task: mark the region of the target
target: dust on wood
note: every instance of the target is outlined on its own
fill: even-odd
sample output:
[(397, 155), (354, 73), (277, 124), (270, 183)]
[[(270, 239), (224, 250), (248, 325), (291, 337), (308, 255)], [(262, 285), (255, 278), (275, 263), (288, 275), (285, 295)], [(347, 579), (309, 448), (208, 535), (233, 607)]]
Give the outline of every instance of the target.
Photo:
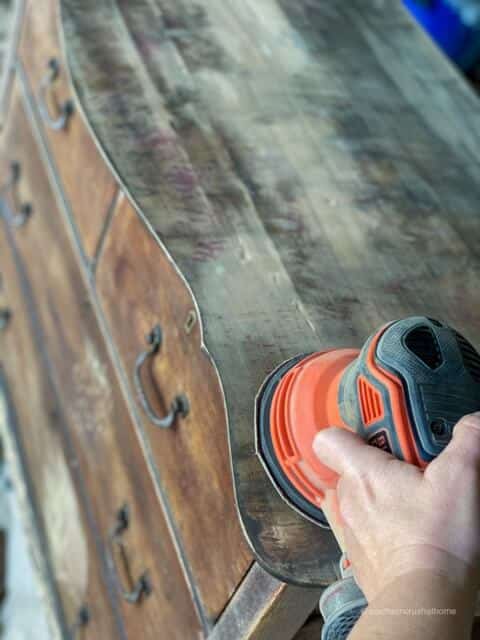
[(279, 362), (299, 352), (338, 346), (359, 346), (370, 332), (387, 320), (418, 313), (439, 317), (457, 327), (474, 342), (480, 342), (480, 330), (476, 317), (480, 294), (477, 285), (479, 275), (477, 206), (480, 189), (474, 171), (478, 157), (480, 115), (471, 91), (409, 19), (402, 6), (356, 0), (341, 6), (303, 0), (295, 3), (279, 0), (232, 2), (217, 0), (135, 2), (62, 0), (62, 17), (69, 62), (77, 92), (90, 122), (122, 181), (192, 287), (201, 311), (204, 341), (219, 370), (227, 401), (238, 502), (242, 518), (259, 558), (276, 574), (298, 583), (321, 584), (332, 579), (333, 546), (317, 529), (292, 512), (266, 483), (253, 449), (253, 398), (264, 376)]

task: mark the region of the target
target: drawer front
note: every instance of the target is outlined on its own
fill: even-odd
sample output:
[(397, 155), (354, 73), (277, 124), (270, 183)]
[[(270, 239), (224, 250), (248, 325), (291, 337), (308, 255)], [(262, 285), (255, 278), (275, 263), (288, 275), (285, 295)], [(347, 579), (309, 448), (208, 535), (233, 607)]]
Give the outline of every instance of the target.
[(57, 618), (64, 632), (71, 631), (77, 624), (84, 637), (100, 640), (118, 637), (118, 630), (93, 539), (81, 502), (81, 489), (73, 472), (76, 460), (74, 456), (68, 456), (65, 449), (63, 416), (55, 392), (46, 375), (46, 367), (37, 343), (37, 336), (15, 264), (15, 257), (8, 242), (6, 223), (0, 220), (0, 269), (2, 280), (2, 291), (0, 303), (0, 363), (16, 416), (9, 426), (10, 430), (21, 453), (21, 458), (27, 478), (27, 485), (36, 517), (39, 536), (50, 575), (53, 599), (58, 604)]
[[(207, 616), (211, 621), (217, 617), (242, 579), (252, 560), (241, 530), (234, 499), (228, 450), (226, 417), (223, 394), (216, 370), (201, 342), (201, 329), (192, 295), (163, 249), (126, 198), (117, 205), (98, 263), (96, 284), (100, 303), (116, 345), (140, 416), (142, 436), (151, 452), (152, 471), (166, 494), (192, 574)], [(189, 405), (187, 414), (178, 413), (171, 428), (160, 428), (158, 420), (169, 414), (176, 400)], [(155, 351), (145, 340), (154, 328), (161, 343)]]
[(27, 4), (19, 49), (19, 56), (24, 68), (50, 150), (87, 258), (93, 258), (117, 188), (115, 181), (99, 152), (74, 102), (65, 59), (61, 50), (59, 36), (59, 9), (57, 0), (46, 0), (41, 2), (29, 0)]
[(21, 173), (16, 201), (31, 203), (32, 211), (25, 223), (16, 227), (10, 219), (16, 251), (32, 290), (32, 301), (54, 386), (60, 399), (67, 434), (76, 457), (91, 515), (91, 520), (116, 604), (122, 618), (126, 637), (158, 638), (160, 630), (166, 638), (182, 640), (201, 637), (201, 628), (181, 566), (157, 495), (146, 468), (144, 457), (137, 438), (93, 309), (90, 294), (78, 266), (62, 212), (58, 209), (39, 155), (19, 93), (15, 91), (14, 103), (2, 142), (1, 155), (20, 162)]

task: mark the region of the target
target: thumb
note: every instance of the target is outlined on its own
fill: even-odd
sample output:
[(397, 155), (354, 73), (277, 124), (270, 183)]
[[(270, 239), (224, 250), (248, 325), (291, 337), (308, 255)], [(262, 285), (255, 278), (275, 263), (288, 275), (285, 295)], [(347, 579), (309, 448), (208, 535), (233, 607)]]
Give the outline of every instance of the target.
[(430, 465), (434, 465), (437, 461), (441, 464), (446, 458), (452, 456), (460, 458), (464, 463), (471, 463), (480, 467), (480, 412), (463, 416), (455, 426), (453, 432), (451, 441), (445, 448), (443, 452)]
[(315, 438), (313, 444), (314, 453), (322, 463), (340, 475), (356, 472), (384, 462), (393, 456), (379, 449), (369, 445), (358, 435), (343, 428), (331, 427), (319, 432)]

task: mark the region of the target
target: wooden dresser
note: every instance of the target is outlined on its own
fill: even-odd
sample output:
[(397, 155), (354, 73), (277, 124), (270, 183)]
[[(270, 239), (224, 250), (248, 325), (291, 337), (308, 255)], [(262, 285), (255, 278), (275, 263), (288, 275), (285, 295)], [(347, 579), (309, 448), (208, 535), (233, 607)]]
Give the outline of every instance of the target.
[[(401, 11), (376, 2), (364, 13), (360, 0), (340, 11), (308, 0), (251, 2), (144, 0), (18, 0), (14, 5), (1, 87), (0, 175), (2, 179), (0, 239), (0, 352), (2, 392), (0, 420), (22, 500), (54, 637), (94, 640), (133, 639), (290, 640), (319, 638), (319, 623), (314, 611), (321, 589), (335, 577), (331, 545), (320, 542), (316, 528), (288, 509), (266, 481), (255, 456), (252, 433), (255, 392), (265, 375), (284, 358), (316, 348), (357, 345), (383, 321), (417, 312), (443, 317), (479, 343), (479, 185), (472, 176), (479, 152), (480, 112), (474, 95)], [(235, 496), (229, 450), (234, 456)]]
[[(33, 517), (31, 530), (53, 624), (59, 637), (92, 638), (203, 638), (209, 635), (231, 598), (248, 599), (244, 620), (232, 621), (216, 632), (218, 638), (262, 637), (270, 623), (264, 621), (284, 599), (285, 586), (256, 566), (243, 535), (235, 507), (228, 450), (225, 402), (216, 367), (202, 344), (199, 310), (188, 285), (150, 227), (145, 223), (99, 150), (74, 97), (61, 40), (58, 2), (31, 2), (17, 4), (18, 36), (8, 75), (0, 150), (1, 174), (4, 180), (0, 242), (2, 335), (0, 350), (11, 446), (16, 453)], [(314, 606), (316, 595), (300, 598), (299, 613), (287, 627), (291, 637)], [(162, 418), (172, 407), (177, 414), (172, 429), (158, 427), (148, 413)], [(152, 332), (160, 339), (156, 346), (147, 341)], [(293, 589), (293, 598), (298, 600), (303, 590)], [(147, 407), (140, 406), (138, 385)]]

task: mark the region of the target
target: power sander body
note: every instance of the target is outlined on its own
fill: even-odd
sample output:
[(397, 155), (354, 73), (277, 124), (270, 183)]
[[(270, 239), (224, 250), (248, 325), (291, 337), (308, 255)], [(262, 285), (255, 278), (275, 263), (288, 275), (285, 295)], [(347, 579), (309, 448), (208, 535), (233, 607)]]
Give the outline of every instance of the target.
[[(334, 487), (338, 476), (315, 457), (312, 446), (318, 432), (333, 425), (358, 433), (365, 441), (390, 453), (397, 458), (423, 468), (441, 452), (451, 439), (454, 426), (463, 415), (480, 410), (480, 355), (470, 342), (448, 325), (427, 317), (416, 316), (387, 324), (369, 338), (362, 349), (338, 349), (297, 356), (279, 366), (265, 381), (257, 397), (256, 412), (256, 440), (257, 454), (276, 489), (292, 508), (322, 527), (329, 527), (322, 510), (325, 489)], [(335, 597), (335, 606), (323, 599), (324, 609), (335, 618), (335, 624), (326, 625), (327, 633), (348, 617), (350, 629), (356, 618), (340, 596), (344, 593), (353, 594), (359, 617), (359, 593), (351, 575), (344, 577), (345, 591), (334, 585), (329, 590)], [(346, 637), (338, 634), (330, 638)]]

